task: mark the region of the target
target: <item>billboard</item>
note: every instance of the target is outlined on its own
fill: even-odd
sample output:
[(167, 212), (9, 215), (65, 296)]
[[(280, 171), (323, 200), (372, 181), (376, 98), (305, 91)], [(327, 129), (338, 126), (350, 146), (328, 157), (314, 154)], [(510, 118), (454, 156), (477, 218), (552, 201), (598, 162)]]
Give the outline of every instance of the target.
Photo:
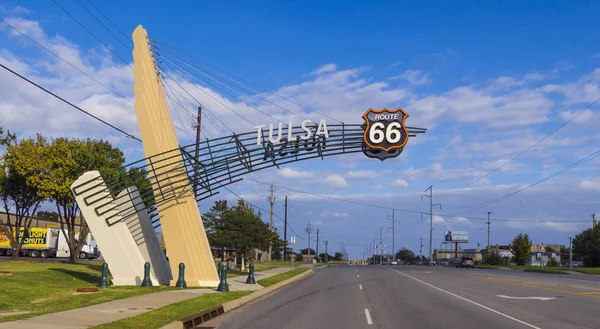
[(445, 242), (468, 242), (468, 232), (466, 231), (446, 231), (445, 234)]

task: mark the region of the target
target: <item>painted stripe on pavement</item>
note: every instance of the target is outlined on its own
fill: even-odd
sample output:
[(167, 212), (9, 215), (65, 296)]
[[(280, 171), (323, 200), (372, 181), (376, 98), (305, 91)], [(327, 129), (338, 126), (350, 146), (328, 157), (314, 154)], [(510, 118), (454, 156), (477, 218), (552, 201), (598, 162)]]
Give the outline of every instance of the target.
[(372, 320), (368, 309), (365, 309), (365, 313), (367, 321), (367, 322), (370, 326), (372, 324)]
[(503, 313), (486, 306), (478, 303), (445, 290), (418, 279), (412, 276), (396, 270), (395, 269), (387, 268), (402, 275), (412, 279), (425, 285), (447, 294), (465, 301), (502, 316), (514, 321), (522, 324), (531, 328), (537, 329), (541, 329), (541, 328)]
[(361, 284), (359, 286), (360, 290), (363, 290), (363, 288)]

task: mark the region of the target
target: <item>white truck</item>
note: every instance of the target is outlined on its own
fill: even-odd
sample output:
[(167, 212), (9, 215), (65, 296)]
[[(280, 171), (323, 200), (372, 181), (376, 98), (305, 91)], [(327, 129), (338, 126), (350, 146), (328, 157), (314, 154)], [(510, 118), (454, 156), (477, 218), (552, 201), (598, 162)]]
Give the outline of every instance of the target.
[[(70, 254), (66, 238), (60, 228), (30, 228), (28, 236), (26, 237), (21, 249), (21, 256), (28, 256), (34, 258), (55, 258), (68, 258)], [(94, 259), (100, 257), (100, 252), (91, 234), (88, 234), (83, 247), (78, 256), (81, 259)], [(0, 256), (12, 256), (12, 251), (8, 237), (4, 236), (0, 233)], [(24, 231), (22, 228), (18, 237), (23, 238)], [(76, 240), (80, 234), (76, 233)]]

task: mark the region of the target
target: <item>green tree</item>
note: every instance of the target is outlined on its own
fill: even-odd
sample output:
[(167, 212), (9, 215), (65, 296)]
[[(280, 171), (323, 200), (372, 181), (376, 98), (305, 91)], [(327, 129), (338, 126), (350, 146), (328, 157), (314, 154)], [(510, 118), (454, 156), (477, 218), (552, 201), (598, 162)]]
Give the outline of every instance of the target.
[[(0, 142), (6, 146), (6, 151), (3, 155), (0, 161), (0, 199), (3, 203), (3, 207), (7, 215), (7, 222), (0, 224), (0, 239), (8, 239), (11, 246), (12, 260), (18, 259), (23, 244), (28, 236), (32, 221), (40, 204), (44, 199), (37, 188), (28, 182), (28, 177), (24, 175), (20, 172), (20, 162), (28, 157), (33, 149), (35, 149), (39, 140), (29, 139), (17, 141), (15, 136), (8, 133), (0, 138)], [(0, 128), (0, 134), (5, 134)], [(24, 232), (21, 236), (21, 230)]]
[(37, 213), (37, 217), (41, 219), (49, 220), (50, 221), (54, 221), (58, 222), (59, 220), (59, 215), (57, 212), (53, 211), (38, 211)]
[(339, 252), (336, 252), (334, 255), (334, 260), (337, 261), (342, 261), (343, 259), (343, 254)]
[(300, 262), (304, 260), (303, 256), (301, 255), (303, 254), (296, 254), (295, 257), (295, 261), (299, 261)]
[(589, 267), (600, 267), (600, 225), (596, 225), (594, 228), (587, 229), (575, 236), (572, 242), (573, 246), (573, 253), (581, 256), (584, 266)]
[(399, 251), (395, 254), (396, 259), (400, 259), (401, 261), (408, 262), (412, 261), (415, 257), (415, 255), (413, 251), (404, 248)]
[(327, 258), (325, 253), (320, 253), (319, 256), (319, 260), (320, 258), (321, 262), (325, 262), (326, 260), (326, 258), (329, 262), (329, 260), (333, 260), (334, 258), (335, 257), (329, 254), (327, 254)]
[[(49, 141), (38, 135), (38, 140), (29, 157), (22, 159), (19, 164), (20, 173), (27, 177), (28, 183), (38, 189), (43, 198), (54, 201), (59, 217), (60, 227), (66, 238), (70, 253), (70, 262), (75, 262), (84, 244), (89, 233), (89, 229), (81, 215), (80, 210), (70, 189), (71, 184), (87, 171), (97, 170), (105, 177), (109, 177), (120, 169), (124, 161), (123, 153), (106, 141), (89, 139), (83, 140), (60, 138)], [(79, 225), (79, 232), (76, 231)]]
[(502, 261), (501, 256), (498, 249), (496, 248), (490, 248), (486, 258), (486, 264), (489, 265), (499, 265), (501, 262)]
[(530, 258), (530, 255), (532, 243), (529, 238), (528, 234), (520, 234), (514, 238), (510, 246), (510, 250), (513, 256), (513, 261), (518, 265), (526, 265)]
[(551, 267), (559, 267), (560, 265), (560, 264), (556, 259), (555, 257), (551, 257), (546, 265), (546, 266)]
[(260, 212), (256, 213), (249, 205), (241, 200), (239, 200), (236, 206), (229, 207), (226, 201), (216, 201), (214, 206), (206, 213), (203, 216), (205, 227), (210, 244), (214, 247), (221, 248), (228, 248), (234, 250), (245, 259), (253, 254), (253, 249), (267, 250), (272, 236), (272, 234), (267, 223), (262, 220)]
[[(144, 203), (145, 208), (150, 212), (152, 211), (155, 201), (152, 185), (148, 177), (148, 173), (146, 169), (142, 167), (130, 167), (120, 180), (121, 184), (117, 184), (112, 192), (114, 196), (124, 189), (131, 186), (136, 186)], [(116, 171), (106, 176), (113, 175), (119, 173)], [(124, 168), (120, 171), (123, 172)]]
[[(300, 253), (304, 255), (308, 255), (308, 248), (305, 248), (300, 250)], [(316, 253), (314, 249), (312, 248), (310, 248), (310, 255), (313, 255), (313, 257)]]

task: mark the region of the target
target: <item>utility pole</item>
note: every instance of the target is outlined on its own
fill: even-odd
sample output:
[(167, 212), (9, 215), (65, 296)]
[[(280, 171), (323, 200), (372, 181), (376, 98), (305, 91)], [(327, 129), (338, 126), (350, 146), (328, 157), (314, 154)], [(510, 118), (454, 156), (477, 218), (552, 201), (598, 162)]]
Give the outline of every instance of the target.
[(308, 235), (308, 251), (307, 249), (308, 257), (309, 262), (310, 260), (310, 254), (311, 256), (310, 249), (310, 236), (312, 229), (310, 226), (310, 222), (308, 222), (307, 226), (306, 231)]
[(383, 261), (383, 245), (382, 232), (382, 228), (380, 225), (380, 265), (382, 265)]
[(491, 217), (491, 212), (488, 211), (487, 232), (488, 235), (487, 240), (487, 250), (489, 254), (490, 248), (490, 226), (491, 222), (490, 215)]
[(288, 205), (287, 200), (287, 196), (285, 196), (284, 209), (284, 241), (285, 241), (284, 245), (283, 256), (283, 260), (286, 261), (287, 241), (287, 207)]
[(422, 261), (423, 256), (422, 255), (423, 242), (423, 238), (420, 238), (420, 257)]
[(194, 195), (195, 199), (197, 195), (198, 177), (198, 168), (197, 164), (199, 163), (199, 157), (201, 134), (201, 119), (202, 107), (198, 106), (197, 122), (193, 126), (196, 130), (196, 135), (195, 156), (193, 165), (194, 167), (194, 180), (193, 185)]
[(429, 190), (429, 195), (422, 195), (421, 199), (424, 197), (429, 197), (430, 201), (430, 219), (429, 250), (429, 261), (433, 260), (432, 259), (432, 239), (433, 225), (432, 227), (433, 219), (433, 215), (432, 211), (434, 206), (439, 206), (441, 210), (441, 204), (433, 204), (433, 197), (432, 193), (433, 187), (431, 184), (424, 192), (428, 192), (426, 191)]
[(328, 240), (326, 240), (324, 241), (325, 247), (325, 263), (328, 263)]
[(593, 229), (596, 225), (595, 214), (594, 212), (591, 216), (593, 221), (593, 225), (592, 227)]
[(569, 254), (569, 268), (572, 268), (572, 236), (570, 235), (568, 236), (570, 241)]
[[(270, 196), (266, 199), (269, 201), (270, 205), (270, 225), (269, 227), (272, 234), (273, 232), (273, 208), (275, 201), (274, 190), (275, 192), (274, 186), (272, 183), (270, 186)], [(272, 259), (272, 238), (271, 236), (269, 247), (269, 261), (273, 260)]]
[(392, 257), (392, 261), (395, 261), (395, 221), (395, 213), (393, 209), (392, 211), (392, 217), (391, 215), (392, 221)]
[(316, 249), (316, 257), (318, 263), (319, 260), (319, 251), (318, 253), (319, 247), (319, 228), (317, 228), (317, 232)]

